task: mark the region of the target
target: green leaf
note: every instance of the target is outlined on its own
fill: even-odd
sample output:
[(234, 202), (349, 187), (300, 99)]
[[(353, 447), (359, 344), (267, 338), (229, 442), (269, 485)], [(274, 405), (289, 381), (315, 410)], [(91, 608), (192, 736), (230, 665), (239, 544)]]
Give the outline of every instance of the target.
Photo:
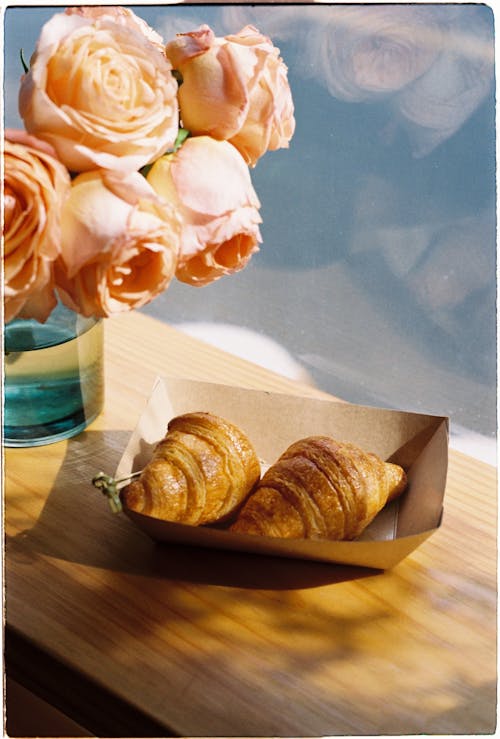
[(182, 75), (179, 70), (173, 69), (172, 71), (172, 75), (176, 80), (179, 86), (183, 83), (183, 79)]
[(153, 165), (153, 163), (145, 165), (139, 170), (139, 171), (141, 175), (142, 175), (146, 178)]
[(186, 129), (183, 128), (179, 128), (179, 130), (176, 139), (174, 143), (173, 152), (177, 151), (182, 145), (186, 139), (190, 136), (190, 132)]
[[(177, 151), (191, 134), (188, 130), (183, 128), (179, 128), (178, 133), (172, 148), (164, 152), (163, 156), (171, 155)], [(153, 163), (145, 165), (139, 169), (140, 174), (146, 178), (149, 172), (154, 165), (154, 161)]]
[(25, 73), (28, 73), (29, 69), (29, 68), (25, 61), (24, 56), (24, 50), (21, 48), (19, 53), (21, 62), (22, 65)]

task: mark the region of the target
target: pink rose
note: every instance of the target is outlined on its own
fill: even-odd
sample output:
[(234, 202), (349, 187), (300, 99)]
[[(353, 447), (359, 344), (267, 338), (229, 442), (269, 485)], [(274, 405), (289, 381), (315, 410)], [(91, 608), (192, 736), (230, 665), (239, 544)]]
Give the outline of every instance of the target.
[(43, 27), (29, 71), (21, 80), (19, 108), (27, 130), (53, 145), (62, 161), (70, 171), (78, 172), (101, 168), (129, 171), (138, 169), (151, 162), (173, 145), (178, 131), (177, 83), (166, 58), (143, 34), (126, 24), (115, 22), (106, 15), (93, 19), (77, 14), (58, 13)]
[(47, 319), (56, 303), (53, 276), (53, 264), (59, 253), (60, 241), (60, 216), (62, 205), (70, 191), (70, 179), (67, 170), (57, 159), (53, 150), (45, 143), (21, 131), (6, 130), (5, 135), (3, 194), (4, 202), (4, 222), (3, 226), (4, 248), (4, 294), (5, 320), (9, 321), (15, 317), (34, 318), (42, 322)]
[(141, 33), (163, 53), (164, 49), (164, 43), (162, 37), (141, 18), (136, 15), (131, 9), (120, 6), (75, 6), (66, 8), (65, 13), (69, 15), (75, 14), (90, 19), (96, 19), (105, 17), (119, 24), (121, 24)]
[(62, 230), (61, 255), (56, 267), (57, 284), (63, 303), (84, 316), (94, 315), (104, 317), (138, 308), (149, 302), (167, 287), (175, 273), (179, 248), (180, 222), (173, 209), (159, 198), (141, 175), (135, 172), (126, 174), (103, 170), (79, 174), (72, 183), (71, 194), (63, 210), (61, 224)]
[(187, 139), (178, 152), (159, 158), (146, 177), (157, 193), (175, 206), (183, 221), (180, 253), (176, 276), (180, 281), (197, 286), (203, 286), (221, 277), (243, 269), (256, 251), (261, 238), (258, 224), (262, 221), (258, 212), (260, 204), (251, 182), (248, 167), (239, 153), (231, 144), (204, 136)]
[(217, 39), (208, 25), (203, 25), (196, 31), (180, 35), (166, 46), (166, 53), (174, 68), (180, 72), (183, 80), (179, 90), (179, 100), (183, 125), (195, 135), (208, 135), (220, 140), (229, 140), (240, 152), (247, 163), (253, 166), (266, 151), (287, 147), (295, 129), (294, 108), (285, 65), (271, 41), (252, 26), (246, 26), (237, 34)]

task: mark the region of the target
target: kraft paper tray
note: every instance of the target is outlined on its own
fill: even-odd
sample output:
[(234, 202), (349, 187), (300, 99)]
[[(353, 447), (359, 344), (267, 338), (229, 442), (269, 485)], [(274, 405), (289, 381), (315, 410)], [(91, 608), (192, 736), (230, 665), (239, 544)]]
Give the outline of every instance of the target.
[(441, 525), (448, 456), (448, 421), (446, 417), (352, 405), (332, 399), (317, 399), (175, 378), (162, 377), (156, 380), (148, 402), (133, 432), (116, 471), (117, 480), (141, 469), (149, 460), (154, 446), (165, 434), (168, 422), (174, 416), (191, 411), (209, 411), (226, 418), (240, 427), (252, 442), (264, 468), (276, 460), (291, 443), (308, 435), (325, 434), (343, 441), (350, 441), (388, 461), (400, 464), (407, 471), (408, 485), (402, 496), (384, 509), (356, 541), (342, 542), (299, 539), (288, 540), (237, 534), (214, 526), (198, 527), (163, 521), (125, 509), (132, 522), (155, 540), (294, 558), (308, 559), (383, 569), (391, 568), (426, 540)]

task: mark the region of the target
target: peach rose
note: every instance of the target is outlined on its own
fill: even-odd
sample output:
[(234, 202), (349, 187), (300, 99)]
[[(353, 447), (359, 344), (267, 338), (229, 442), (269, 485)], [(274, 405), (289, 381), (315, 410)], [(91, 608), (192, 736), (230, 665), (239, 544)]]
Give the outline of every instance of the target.
[(180, 221), (172, 208), (158, 197), (141, 174), (135, 172), (126, 174), (103, 170), (79, 174), (73, 182), (70, 196), (64, 207), (61, 220), (62, 240), (61, 256), (56, 266), (56, 278), (62, 301), (69, 307), (85, 316), (94, 315), (104, 317), (138, 308), (149, 302), (167, 287), (174, 275), (179, 247)]
[(49, 145), (22, 131), (5, 130), (3, 197), (4, 201), (4, 222), (3, 227), (4, 249), (4, 296), (5, 320), (9, 321), (15, 317), (34, 318), (43, 323), (47, 319), (56, 303), (53, 279), (53, 264), (59, 252), (60, 242), (60, 215), (63, 202), (70, 194), (70, 179), (67, 170), (57, 159), (54, 151)]
[(240, 154), (231, 144), (204, 136), (188, 138), (177, 152), (160, 158), (153, 166), (147, 176), (148, 181), (160, 195), (175, 206), (183, 221), (180, 253), (176, 276), (180, 281), (196, 286), (203, 286), (225, 275), (231, 274), (244, 268), (258, 247), (261, 238), (258, 224), (262, 221), (258, 212), (260, 204), (251, 182), (248, 167)]
[(141, 18), (136, 15), (131, 9), (120, 6), (73, 6), (65, 9), (65, 13), (69, 15), (75, 14), (90, 19), (106, 18), (140, 32), (163, 53), (164, 51), (164, 43), (162, 37)]
[(105, 15), (92, 20), (78, 14), (58, 13), (44, 25), (32, 59), (30, 71), (22, 78), (19, 97), (19, 109), (27, 130), (53, 145), (62, 161), (70, 171), (79, 172), (100, 168), (128, 171), (136, 170), (151, 162), (173, 145), (178, 131), (177, 83), (166, 58), (143, 34), (127, 25), (115, 22)]
[(173, 66), (182, 76), (182, 83), (179, 89), (179, 100), (183, 125), (194, 135), (208, 135), (220, 140), (229, 140), (240, 152), (247, 163), (253, 166), (266, 151), (287, 147), (295, 129), (294, 108), (285, 65), (271, 41), (252, 26), (248, 25), (235, 35), (217, 38), (207, 25), (203, 25), (196, 31), (178, 35), (176, 39), (167, 44), (166, 53)]

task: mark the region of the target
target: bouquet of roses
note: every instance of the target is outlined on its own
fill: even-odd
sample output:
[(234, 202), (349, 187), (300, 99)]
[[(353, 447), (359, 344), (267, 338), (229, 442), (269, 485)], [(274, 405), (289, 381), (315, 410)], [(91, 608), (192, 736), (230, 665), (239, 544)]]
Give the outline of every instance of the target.
[(115, 6), (79, 7), (55, 14), (43, 27), (28, 68), (20, 81), (19, 110), (26, 130), (6, 130), (4, 145), (4, 320), (16, 317), (45, 321), (59, 300), (81, 315), (103, 317), (143, 306), (167, 288), (173, 278), (199, 287), (244, 268), (261, 243), (259, 203), (249, 171), (266, 151), (287, 147), (296, 126), (286, 67), (275, 45), (251, 25), (232, 35), (217, 38), (206, 24), (164, 44), (162, 38), (131, 10)]

